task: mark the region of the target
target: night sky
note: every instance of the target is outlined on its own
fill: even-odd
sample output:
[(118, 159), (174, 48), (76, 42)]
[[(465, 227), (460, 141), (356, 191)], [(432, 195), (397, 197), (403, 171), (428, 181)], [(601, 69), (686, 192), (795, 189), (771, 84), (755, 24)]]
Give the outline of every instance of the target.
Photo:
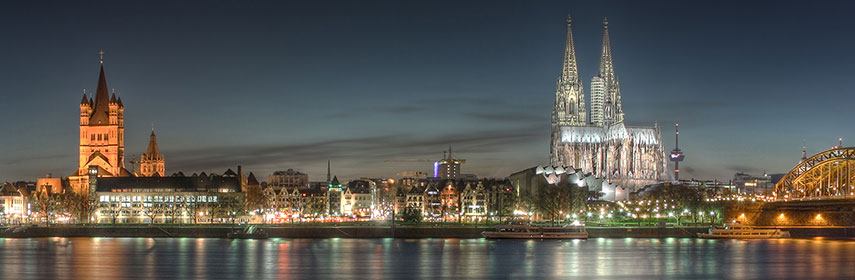
[(104, 48), (108, 85), (116, 90), (126, 106), (126, 155), (137, 157), (144, 152), (153, 123), (168, 173), (218, 172), (240, 165), (264, 179), (273, 171), (292, 168), (308, 173), (311, 180), (324, 180), (328, 158), (339, 178), (395, 176), (398, 171), (431, 171), (431, 162), (399, 163), (388, 160), (440, 159), (450, 143), (458, 157), (467, 159), (462, 172), (497, 178), (548, 161), (550, 116), (563, 55), (566, 15), (572, 14), (578, 61), (587, 96), (598, 65), (603, 17), (608, 17), (612, 48), (628, 125), (660, 123), (666, 150), (673, 149), (673, 122), (681, 122), (681, 148), (686, 154), (681, 177), (728, 180), (736, 171), (786, 173), (799, 159), (803, 141), (810, 155), (829, 148), (842, 136), (845, 144), (855, 143), (852, 77), (855, 72), (853, 8), (845, 1), (792, 2), (718, 1), (340, 1), (271, 2), (253, 1), (180, 1), (42, 2), (18, 1), (0, 4), (0, 87), (3, 138), (0, 147), (0, 181), (31, 180), (46, 173), (66, 177), (77, 169), (79, 103), (84, 88), (94, 92), (98, 73), (98, 50)]

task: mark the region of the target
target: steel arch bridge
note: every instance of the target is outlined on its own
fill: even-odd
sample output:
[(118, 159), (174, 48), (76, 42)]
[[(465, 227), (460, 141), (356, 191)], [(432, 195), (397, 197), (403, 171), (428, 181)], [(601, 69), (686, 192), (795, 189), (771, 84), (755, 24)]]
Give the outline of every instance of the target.
[(775, 195), (777, 200), (804, 200), (827, 199), (849, 199), (855, 197), (855, 151), (854, 147), (827, 150), (817, 154), (799, 163), (775, 185)]

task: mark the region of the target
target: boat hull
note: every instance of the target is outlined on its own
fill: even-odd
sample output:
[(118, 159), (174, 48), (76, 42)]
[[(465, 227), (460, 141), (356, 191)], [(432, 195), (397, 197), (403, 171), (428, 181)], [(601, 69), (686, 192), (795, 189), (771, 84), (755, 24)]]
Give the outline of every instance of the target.
[(482, 232), (482, 236), (486, 238), (493, 239), (588, 239), (588, 232), (578, 233), (545, 233), (523, 232)]
[(711, 239), (769, 239), (788, 238), (790, 237), (789, 232), (774, 232), (776, 233), (751, 235), (747, 234), (718, 234), (702, 233), (698, 233), (698, 238)]

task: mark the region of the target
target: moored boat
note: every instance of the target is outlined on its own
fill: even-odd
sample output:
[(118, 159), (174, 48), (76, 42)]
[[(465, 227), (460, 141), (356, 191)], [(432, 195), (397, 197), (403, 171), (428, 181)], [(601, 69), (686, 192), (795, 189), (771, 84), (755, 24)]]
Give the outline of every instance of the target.
[(588, 233), (583, 226), (540, 226), (518, 225), (508, 224), (510, 225), (498, 225), (492, 230), (482, 232), (482, 236), (486, 238), (501, 239), (588, 239)]
[(268, 234), (264, 229), (259, 227), (255, 225), (251, 225), (244, 228), (238, 228), (233, 230), (227, 234), (227, 237), (231, 239), (264, 239), (268, 238)]
[(728, 223), (722, 228), (711, 228), (708, 233), (698, 233), (698, 238), (719, 239), (762, 239), (785, 238), (789, 238), (790, 236), (789, 232), (778, 229), (760, 229), (737, 223)]

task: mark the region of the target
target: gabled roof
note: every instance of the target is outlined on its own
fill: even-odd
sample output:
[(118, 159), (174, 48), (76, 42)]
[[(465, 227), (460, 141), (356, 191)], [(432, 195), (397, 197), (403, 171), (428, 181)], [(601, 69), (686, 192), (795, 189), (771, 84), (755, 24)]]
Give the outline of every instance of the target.
[(2, 184), (2, 186), (0, 186), (0, 196), (19, 196), (21, 195), (17, 188), (12, 184), (7, 182), (7, 183)]
[(247, 185), (253, 186), (254, 185), (259, 185), (259, 183), (258, 181), (252, 172), (251, 171), (247, 178)]
[(370, 193), (370, 188), (362, 186), (358, 186), (354, 188), (348, 188), (348, 190), (355, 194), (366, 194)]
[(420, 195), (424, 193), (425, 191), (425, 187), (417, 186), (412, 188), (411, 188), (408, 193), (409, 194), (416, 194)]

